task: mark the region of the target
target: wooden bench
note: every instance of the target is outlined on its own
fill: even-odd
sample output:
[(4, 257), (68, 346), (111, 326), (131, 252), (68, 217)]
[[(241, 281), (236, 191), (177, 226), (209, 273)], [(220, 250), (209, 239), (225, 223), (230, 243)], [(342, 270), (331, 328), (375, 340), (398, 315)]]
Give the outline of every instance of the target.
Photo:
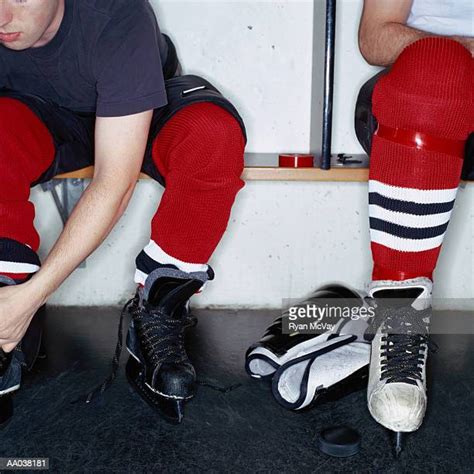
[[(299, 168), (295, 169), (289, 168), (267, 167), (246, 167), (243, 174), (243, 179), (247, 181), (259, 180), (272, 181), (327, 181), (366, 182), (368, 179), (368, 168), (339, 169), (333, 168), (327, 171), (316, 168)], [(93, 167), (89, 167), (70, 173), (62, 174), (55, 177), (55, 179), (90, 179), (93, 175)], [(151, 179), (147, 175), (141, 174), (139, 179)]]
[[(322, 170), (318, 167), (310, 168), (281, 168), (277, 166), (278, 162), (278, 155), (271, 153), (246, 153), (245, 158), (245, 168), (242, 178), (247, 181), (263, 180), (264, 181), (307, 181), (366, 182), (368, 179), (368, 160), (366, 155), (354, 155), (352, 159), (356, 159), (358, 164), (351, 164), (342, 166), (338, 161), (338, 155), (332, 155), (330, 170)], [(91, 179), (93, 176), (93, 166), (73, 172), (59, 175), (55, 179)], [(139, 179), (150, 179), (147, 175), (141, 174)]]

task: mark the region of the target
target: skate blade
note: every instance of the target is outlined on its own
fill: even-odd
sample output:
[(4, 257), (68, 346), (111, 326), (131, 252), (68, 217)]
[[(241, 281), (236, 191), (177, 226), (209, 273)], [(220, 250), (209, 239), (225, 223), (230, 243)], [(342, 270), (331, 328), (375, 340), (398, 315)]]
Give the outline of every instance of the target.
[(394, 454), (395, 458), (399, 458), (401, 454), (403, 447), (403, 433), (401, 432), (396, 432), (395, 435), (396, 436), (395, 441)]
[(156, 412), (164, 418), (168, 422), (176, 425), (181, 423), (184, 417), (184, 405), (187, 400), (173, 399), (158, 395), (147, 388), (143, 380), (140, 364), (132, 357), (130, 357), (126, 366), (126, 373), (128, 381), (141, 398)]

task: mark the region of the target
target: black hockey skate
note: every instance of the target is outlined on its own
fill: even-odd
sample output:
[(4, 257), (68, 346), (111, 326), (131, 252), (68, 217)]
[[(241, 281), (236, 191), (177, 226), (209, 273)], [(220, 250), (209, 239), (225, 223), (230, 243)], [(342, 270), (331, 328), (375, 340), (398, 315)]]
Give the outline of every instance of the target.
[[(283, 365), (294, 359), (315, 351), (315, 347), (328, 338), (321, 334), (308, 334), (295, 332), (288, 334), (283, 334), (283, 319), (289, 316), (287, 310), (269, 326), (260, 340), (248, 348), (245, 358), (245, 369), (251, 377), (259, 379), (271, 379), (277, 370)], [(307, 305), (314, 305), (319, 306), (331, 300), (341, 300), (341, 305), (352, 306), (363, 306), (362, 296), (356, 291), (346, 286), (338, 284), (328, 284), (317, 289), (307, 298), (299, 302), (296, 306), (303, 307)]]
[(198, 291), (206, 281), (214, 277), (211, 269), (207, 272), (187, 273), (169, 268), (160, 268), (149, 275), (144, 287), (140, 288), (130, 309), (132, 319), (127, 336), (126, 344), (130, 355), (126, 368), (127, 377), (131, 385), (146, 402), (172, 423), (180, 423), (184, 415), (184, 405), (196, 394), (196, 373), (186, 353), (184, 342), (185, 327), (192, 325), (193, 321), (189, 316), (187, 303), (190, 297)]
[(308, 334), (296, 332), (289, 334), (283, 334), (283, 318), (289, 317), (289, 308), (268, 328), (260, 341), (250, 347), (246, 355), (246, 371), (254, 378), (271, 379), (273, 395), (278, 403), (287, 409), (300, 410), (323, 402), (336, 400), (367, 386), (370, 345), (362, 338), (368, 326), (367, 318), (354, 319), (342, 316), (342, 308), (357, 310), (365, 305), (361, 294), (343, 285), (334, 284), (321, 287), (315, 291), (306, 299), (293, 306), (304, 308), (318, 307), (327, 311), (328, 305), (335, 309), (339, 307), (341, 314), (338, 319), (332, 319), (328, 316), (325, 322), (321, 321), (321, 333), (316, 332)]

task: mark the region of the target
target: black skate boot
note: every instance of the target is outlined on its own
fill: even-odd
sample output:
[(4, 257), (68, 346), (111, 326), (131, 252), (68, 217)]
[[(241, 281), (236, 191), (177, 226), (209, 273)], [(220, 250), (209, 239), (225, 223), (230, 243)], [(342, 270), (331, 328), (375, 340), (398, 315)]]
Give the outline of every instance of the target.
[[(288, 308), (266, 329), (265, 333), (259, 341), (250, 346), (245, 355), (245, 369), (250, 376), (257, 379), (271, 379), (280, 367), (297, 358), (314, 352), (320, 344), (335, 332), (331, 330), (324, 334), (310, 334), (294, 332), (290, 334), (283, 334), (283, 318), (288, 318)], [(339, 300), (342, 306), (363, 306), (363, 298), (357, 291), (339, 284), (330, 284), (321, 287), (312, 292), (309, 297), (297, 303), (296, 306), (320, 306), (332, 301)]]
[[(271, 379), (272, 391), (276, 401), (285, 408), (292, 410), (300, 410), (325, 401), (334, 401), (367, 386), (370, 344), (362, 338), (368, 326), (367, 318), (342, 317), (343, 308), (355, 310), (364, 306), (363, 295), (345, 285), (331, 284), (317, 289), (306, 299), (292, 306), (310, 309), (320, 308), (327, 311), (325, 320), (320, 322), (320, 330), (310, 334), (295, 332), (283, 334), (283, 318), (289, 318), (289, 308), (267, 329), (262, 339), (250, 347), (246, 355), (246, 369), (248, 374), (254, 378)], [(341, 316), (334, 318), (329, 317), (328, 304), (334, 309), (339, 308)]]
[(194, 396), (196, 389), (196, 373), (186, 353), (184, 342), (184, 334), (186, 327), (194, 324), (188, 313), (188, 300), (194, 294), (209, 280), (213, 279), (213, 272), (210, 266), (208, 272), (187, 273), (171, 268), (160, 268), (149, 275), (144, 286), (138, 289), (134, 302), (130, 308), (132, 319), (128, 332), (126, 345), (130, 355), (126, 368), (127, 377), (132, 386), (145, 401), (172, 423), (180, 423), (183, 418), (185, 402)]

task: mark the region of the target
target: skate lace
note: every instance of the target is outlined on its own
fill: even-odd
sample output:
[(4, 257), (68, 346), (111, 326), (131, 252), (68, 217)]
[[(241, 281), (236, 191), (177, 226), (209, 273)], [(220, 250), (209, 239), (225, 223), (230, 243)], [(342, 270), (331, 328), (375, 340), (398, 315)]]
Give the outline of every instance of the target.
[(410, 307), (396, 308), (383, 306), (376, 311), (383, 320), (381, 343), (381, 380), (387, 380), (388, 383), (399, 382), (416, 385), (418, 380), (422, 380), (422, 373), (425, 362), (425, 355), (427, 350), (435, 351), (438, 347), (429, 339), (428, 324), (422, 320), (429, 318), (431, 314), (430, 310), (417, 310)]
[[(117, 376), (120, 364), (120, 360), (123, 347), (123, 321), (126, 315), (130, 314), (135, 321), (139, 321), (141, 340), (145, 346), (147, 351), (154, 361), (163, 356), (169, 357), (169, 360), (179, 360), (174, 358), (174, 350), (169, 349), (168, 354), (163, 349), (159, 350), (155, 350), (159, 342), (156, 337), (156, 328), (163, 323), (162, 319), (154, 324), (149, 320), (145, 320), (150, 313), (140, 308), (138, 293), (125, 304), (121, 312), (118, 329), (117, 342), (113, 358), (111, 371), (108, 377), (100, 384), (85, 395), (79, 397), (72, 401), (72, 403), (82, 402), (89, 403), (101, 395), (110, 387)], [(196, 325), (197, 319), (189, 314), (185, 315), (184, 323), (181, 323), (183, 329)], [(181, 333), (180, 344), (183, 344)], [(168, 337), (171, 337), (171, 330)], [(166, 339), (162, 337), (162, 342)]]
[[(158, 310), (152, 309), (148, 304), (143, 309), (137, 306), (132, 307), (131, 312), (137, 333), (141, 343), (141, 351), (145, 353), (145, 357), (156, 366), (170, 362), (179, 363), (188, 361), (188, 357), (185, 349), (184, 338), (185, 329), (196, 324), (196, 319), (192, 316), (186, 313), (181, 318), (170, 318), (170, 316)], [(197, 380), (196, 383), (201, 386), (210, 388), (221, 393), (226, 393), (240, 387), (240, 383), (233, 384), (228, 386), (219, 386), (206, 380)]]
[[(180, 326), (169, 320), (165, 322), (163, 317), (153, 323), (150, 317), (150, 311), (144, 310), (140, 308), (138, 291), (123, 307), (119, 321), (117, 343), (112, 362), (111, 373), (104, 381), (86, 394), (75, 399), (70, 403), (74, 404), (81, 402), (90, 403), (103, 395), (117, 377), (123, 345), (123, 319), (129, 313), (138, 325), (137, 332), (148, 356), (156, 363), (166, 360), (179, 362), (188, 358), (184, 348), (184, 330), (197, 325), (197, 319), (186, 311), (182, 320), (178, 320)], [(197, 384), (224, 393), (231, 391), (241, 386), (239, 383), (224, 387), (217, 386), (209, 382), (198, 380)], [(170, 348), (163, 347), (170, 342)], [(151, 314), (157, 315), (158, 311)]]
[(188, 360), (184, 345), (184, 326), (183, 319), (179, 318), (172, 318), (167, 314), (151, 308), (147, 305), (145, 308), (133, 307), (131, 311), (137, 333), (141, 343), (141, 348), (145, 358), (155, 366), (161, 365), (165, 362), (172, 362), (179, 363)]
[(80, 402), (90, 403), (100, 395), (101, 396), (111, 385), (117, 376), (120, 364), (120, 360), (123, 347), (123, 319), (131, 310), (133, 308), (139, 304), (139, 298), (138, 293), (125, 304), (121, 312), (118, 330), (117, 342), (114, 355), (112, 361), (112, 367), (111, 372), (105, 380), (85, 395), (79, 397), (72, 401), (73, 404)]

